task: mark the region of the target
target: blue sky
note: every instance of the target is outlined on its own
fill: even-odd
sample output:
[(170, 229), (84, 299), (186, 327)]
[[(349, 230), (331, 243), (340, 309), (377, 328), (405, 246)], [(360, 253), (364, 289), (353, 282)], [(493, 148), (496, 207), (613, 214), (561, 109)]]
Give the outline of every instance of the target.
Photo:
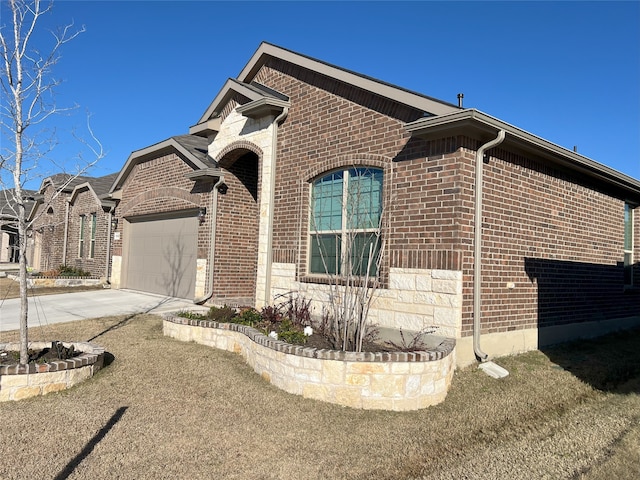
[[(71, 22), (85, 27), (87, 31), (65, 46), (54, 73), (65, 82), (58, 90), (57, 105), (81, 105), (75, 115), (55, 118), (57, 131), (83, 130), (86, 111), (90, 112), (92, 127), (108, 154), (89, 174), (98, 176), (118, 171), (132, 152), (173, 136), (189, 132), (228, 78), (237, 76), (262, 40), (436, 98), (455, 103), (457, 93), (464, 92), (464, 106), (482, 111), (568, 149), (576, 146), (581, 154), (640, 180), (640, 2), (455, 2), (352, 2), (82, 1), (58, 0), (46, 22), (51, 28)], [(73, 158), (82, 147), (63, 134), (51, 157), (72, 170)]]

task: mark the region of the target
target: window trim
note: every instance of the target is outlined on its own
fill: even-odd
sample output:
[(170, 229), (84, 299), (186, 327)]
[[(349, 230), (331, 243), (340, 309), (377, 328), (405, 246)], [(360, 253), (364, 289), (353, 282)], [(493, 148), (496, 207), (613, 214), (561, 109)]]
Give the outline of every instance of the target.
[(94, 259), (95, 257), (96, 230), (97, 228), (97, 215), (95, 212), (91, 214), (91, 232), (90, 241), (89, 254), (89, 258)]
[[(624, 288), (630, 288), (634, 286), (634, 225), (634, 215), (635, 209), (633, 205), (625, 201), (624, 212), (623, 241), (623, 248)], [(629, 235), (629, 241), (627, 244), (627, 232)], [(627, 223), (627, 211), (628, 213), (628, 225)]]
[(85, 227), (86, 215), (82, 214), (81, 216), (80, 214), (79, 236), (78, 253), (78, 258), (83, 258), (84, 252), (84, 233)]
[[(349, 239), (355, 242), (356, 236), (362, 234), (377, 234), (376, 247), (379, 253), (382, 241), (381, 237), (382, 221), (384, 213), (384, 168), (364, 165), (352, 165), (322, 172), (309, 182), (309, 223), (307, 231), (308, 239), (306, 269), (308, 277), (320, 280), (333, 277), (346, 278), (343, 273), (344, 267), (352, 264), (345, 256), (353, 249), (348, 248)], [(352, 170), (360, 170), (369, 171), (381, 176), (380, 187), (380, 203), (378, 213), (378, 223), (376, 227), (362, 228), (349, 227), (349, 184)], [(341, 171), (342, 177), (341, 213), (340, 229), (330, 229), (321, 230), (313, 228), (315, 211), (314, 194), (316, 183), (324, 178)], [(336, 243), (336, 249), (339, 254), (335, 272), (329, 272), (323, 267), (321, 272), (312, 271), (314, 244), (317, 245), (317, 237), (334, 235), (340, 239)], [(381, 273), (375, 262), (371, 266), (374, 271), (361, 275), (353, 274), (352, 278), (363, 278), (377, 279)]]

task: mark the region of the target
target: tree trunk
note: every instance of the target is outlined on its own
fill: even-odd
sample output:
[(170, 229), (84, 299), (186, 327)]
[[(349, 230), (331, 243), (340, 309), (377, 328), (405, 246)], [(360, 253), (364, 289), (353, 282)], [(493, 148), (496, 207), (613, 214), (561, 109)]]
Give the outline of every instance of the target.
[[(26, 215), (24, 203), (20, 201), (17, 206), (18, 208), (18, 228), (19, 260), (19, 278), (20, 300), (20, 317), (19, 321), (20, 331), (20, 364), (26, 365), (29, 361), (28, 350), (28, 307), (27, 284), (27, 228)], [(15, 192), (20, 194), (20, 198), (22, 198), (21, 188), (18, 187)]]

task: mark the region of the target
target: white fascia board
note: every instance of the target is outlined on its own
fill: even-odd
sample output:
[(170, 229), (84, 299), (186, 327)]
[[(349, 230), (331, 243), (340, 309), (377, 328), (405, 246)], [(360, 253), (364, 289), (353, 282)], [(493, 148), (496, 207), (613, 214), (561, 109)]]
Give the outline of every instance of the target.
[(397, 102), (434, 115), (443, 115), (461, 110), (457, 106), (421, 95), (380, 81), (372, 78), (355, 73), (296, 53), (265, 42), (263, 42), (237, 77), (240, 82), (250, 83), (260, 68), (265, 62), (267, 57), (274, 57), (365, 90)]

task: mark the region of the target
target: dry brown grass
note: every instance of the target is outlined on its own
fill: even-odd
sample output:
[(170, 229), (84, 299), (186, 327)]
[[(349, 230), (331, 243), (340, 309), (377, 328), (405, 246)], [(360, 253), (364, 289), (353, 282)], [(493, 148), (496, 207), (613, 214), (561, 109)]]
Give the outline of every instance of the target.
[[(450, 393), (443, 404), (417, 412), (402, 413), (355, 410), (305, 399), (282, 392), (257, 376), (240, 356), (191, 343), (183, 343), (162, 336), (160, 318), (152, 315), (113, 317), (49, 326), (46, 335), (65, 340), (95, 340), (115, 356), (114, 362), (92, 379), (68, 391), (28, 400), (0, 404), (0, 427), (3, 449), (0, 459), (0, 479), (56, 478), (61, 479), (418, 479), (538, 479), (562, 479), (637, 478), (639, 472), (640, 426), (640, 331), (586, 344), (586, 348), (569, 348), (514, 356), (500, 361), (512, 374), (497, 382), (473, 367), (456, 372)], [(8, 332), (1, 340), (9, 340), (16, 332)], [(32, 339), (43, 334), (32, 328)]]

